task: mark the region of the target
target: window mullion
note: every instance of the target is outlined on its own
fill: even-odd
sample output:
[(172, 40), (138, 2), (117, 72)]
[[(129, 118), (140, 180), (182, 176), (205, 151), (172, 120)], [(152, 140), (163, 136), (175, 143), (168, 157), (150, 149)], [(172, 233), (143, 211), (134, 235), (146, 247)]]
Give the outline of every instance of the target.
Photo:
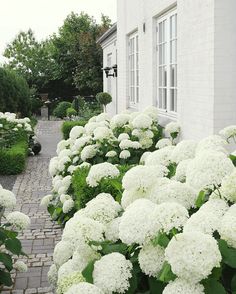
[(167, 55), (166, 59), (167, 75), (167, 94), (166, 92), (167, 98), (167, 107), (166, 109), (169, 113), (170, 109), (170, 17), (169, 15), (166, 21), (167, 21)]

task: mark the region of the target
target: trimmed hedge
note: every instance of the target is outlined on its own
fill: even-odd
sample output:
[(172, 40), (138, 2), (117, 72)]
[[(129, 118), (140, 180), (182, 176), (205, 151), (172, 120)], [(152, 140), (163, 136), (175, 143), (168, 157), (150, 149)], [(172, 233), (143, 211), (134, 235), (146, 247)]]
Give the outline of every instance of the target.
[(26, 159), (28, 151), (28, 146), (27, 142), (22, 140), (23, 141), (18, 142), (15, 144), (10, 148), (4, 148), (0, 150), (0, 174), (5, 175), (11, 175), (20, 173), (25, 169), (26, 163)]
[(82, 120), (78, 121), (65, 121), (62, 125), (62, 126), (61, 130), (63, 134), (63, 137), (66, 141), (69, 137), (69, 136), (71, 129), (75, 126), (85, 126), (85, 125), (87, 122), (87, 120)]

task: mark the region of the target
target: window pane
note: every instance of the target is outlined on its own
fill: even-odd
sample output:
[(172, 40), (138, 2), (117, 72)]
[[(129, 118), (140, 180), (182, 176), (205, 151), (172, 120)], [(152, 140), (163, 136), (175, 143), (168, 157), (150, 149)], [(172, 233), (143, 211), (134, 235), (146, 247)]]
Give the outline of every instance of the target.
[(140, 88), (136, 87), (136, 101), (138, 104), (139, 100), (139, 89)]
[(159, 89), (159, 96), (158, 103), (159, 101), (158, 106), (160, 108), (162, 108), (162, 89)]
[(164, 81), (163, 86), (166, 87), (167, 85), (167, 67), (165, 67), (167, 66), (163, 67), (163, 83)]
[(176, 59), (177, 55), (176, 57), (177, 53), (176, 40), (174, 40), (170, 42), (170, 62), (172, 63), (176, 63)]
[(162, 31), (163, 34), (162, 39), (163, 37), (163, 42), (166, 42), (167, 38), (166, 33), (167, 35), (166, 25), (167, 21), (165, 19), (163, 22), (163, 33)]
[(166, 55), (167, 48), (167, 44), (166, 43), (161, 46), (163, 46), (162, 55), (162, 64), (166, 64), (166, 57), (167, 53)]
[(162, 37), (162, 23), (159, 23), (159, 30), (158, 28), (159, 32), (159, 43), (162, 43), (163, 38)]
[(171, 16), (170, 21), (170, 37), (171, 39), (176, 38), (176, 32), (177, 34), (176, 30), (176, 26), (177, 24), (176, 19), (177, 21), (176, 15), (172, 15), (174, 16)]
[(162, 51), (163, 51), (162, 45), (160, 45), (159, 48), (159, 65), (162, 65), (163, 63)]
[(173, 111), (175, 110), (175, 99), (174, 95), (175, 95), (174, 91), (176, 90), (172, 89), (170, 91), (170, 110)]
[(176, 65), (171, 65), (170, 68), (170, 86), (173, 87), (177, 87), (177, 72), (176, 74), (177, 70)]
[(163, 107), (161, 108), (166, 109), (167, 105), (167, 90), (165, 89), (163, 89), (163, 95), (162, 99), (163, 97), (162, 102), (163, 100), (162, 104), (163, 102)]
[(159, 67), (159, 86), (163, 86), (163, 67)]

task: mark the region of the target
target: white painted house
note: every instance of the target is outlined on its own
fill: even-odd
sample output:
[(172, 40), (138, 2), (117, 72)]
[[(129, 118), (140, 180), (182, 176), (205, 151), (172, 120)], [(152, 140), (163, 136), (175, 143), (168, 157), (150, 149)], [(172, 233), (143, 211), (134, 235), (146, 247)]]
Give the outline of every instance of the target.
[(200, 138), (215, 133), (225, 126), (236, 123), (236, 0), (230, 0), (117, 0), (117, 23), (99, 39), (104, 53), (104, 67), (111, 67), (109, 74), (113, 73), (113, 65), (118, 64), (118, 77), (109, 76), (107, 79), (104, 71), (104, 91), (110, 92), (113, 98), (112, 104), (108, 106), (108, 111), (113, 114), (121, 112), (127, 109), (134, 110), (141, 110), (150, 105), (154, 105), (159, 108), (160, 120), (163, 124), (170, 120), (178, 120), (181, 124), (183, 138)]

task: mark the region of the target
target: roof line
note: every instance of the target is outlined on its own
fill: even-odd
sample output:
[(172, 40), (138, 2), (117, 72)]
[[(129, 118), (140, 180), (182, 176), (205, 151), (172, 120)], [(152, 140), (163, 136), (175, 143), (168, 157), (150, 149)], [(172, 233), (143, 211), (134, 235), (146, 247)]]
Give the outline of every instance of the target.
[(101, 43), (100, 44), (102, 43), (114, 33), (117, 31), (117, 23), (114, 23), (111, 28), (106, 31), (99, 39), (98, 37), (97, 43)]

